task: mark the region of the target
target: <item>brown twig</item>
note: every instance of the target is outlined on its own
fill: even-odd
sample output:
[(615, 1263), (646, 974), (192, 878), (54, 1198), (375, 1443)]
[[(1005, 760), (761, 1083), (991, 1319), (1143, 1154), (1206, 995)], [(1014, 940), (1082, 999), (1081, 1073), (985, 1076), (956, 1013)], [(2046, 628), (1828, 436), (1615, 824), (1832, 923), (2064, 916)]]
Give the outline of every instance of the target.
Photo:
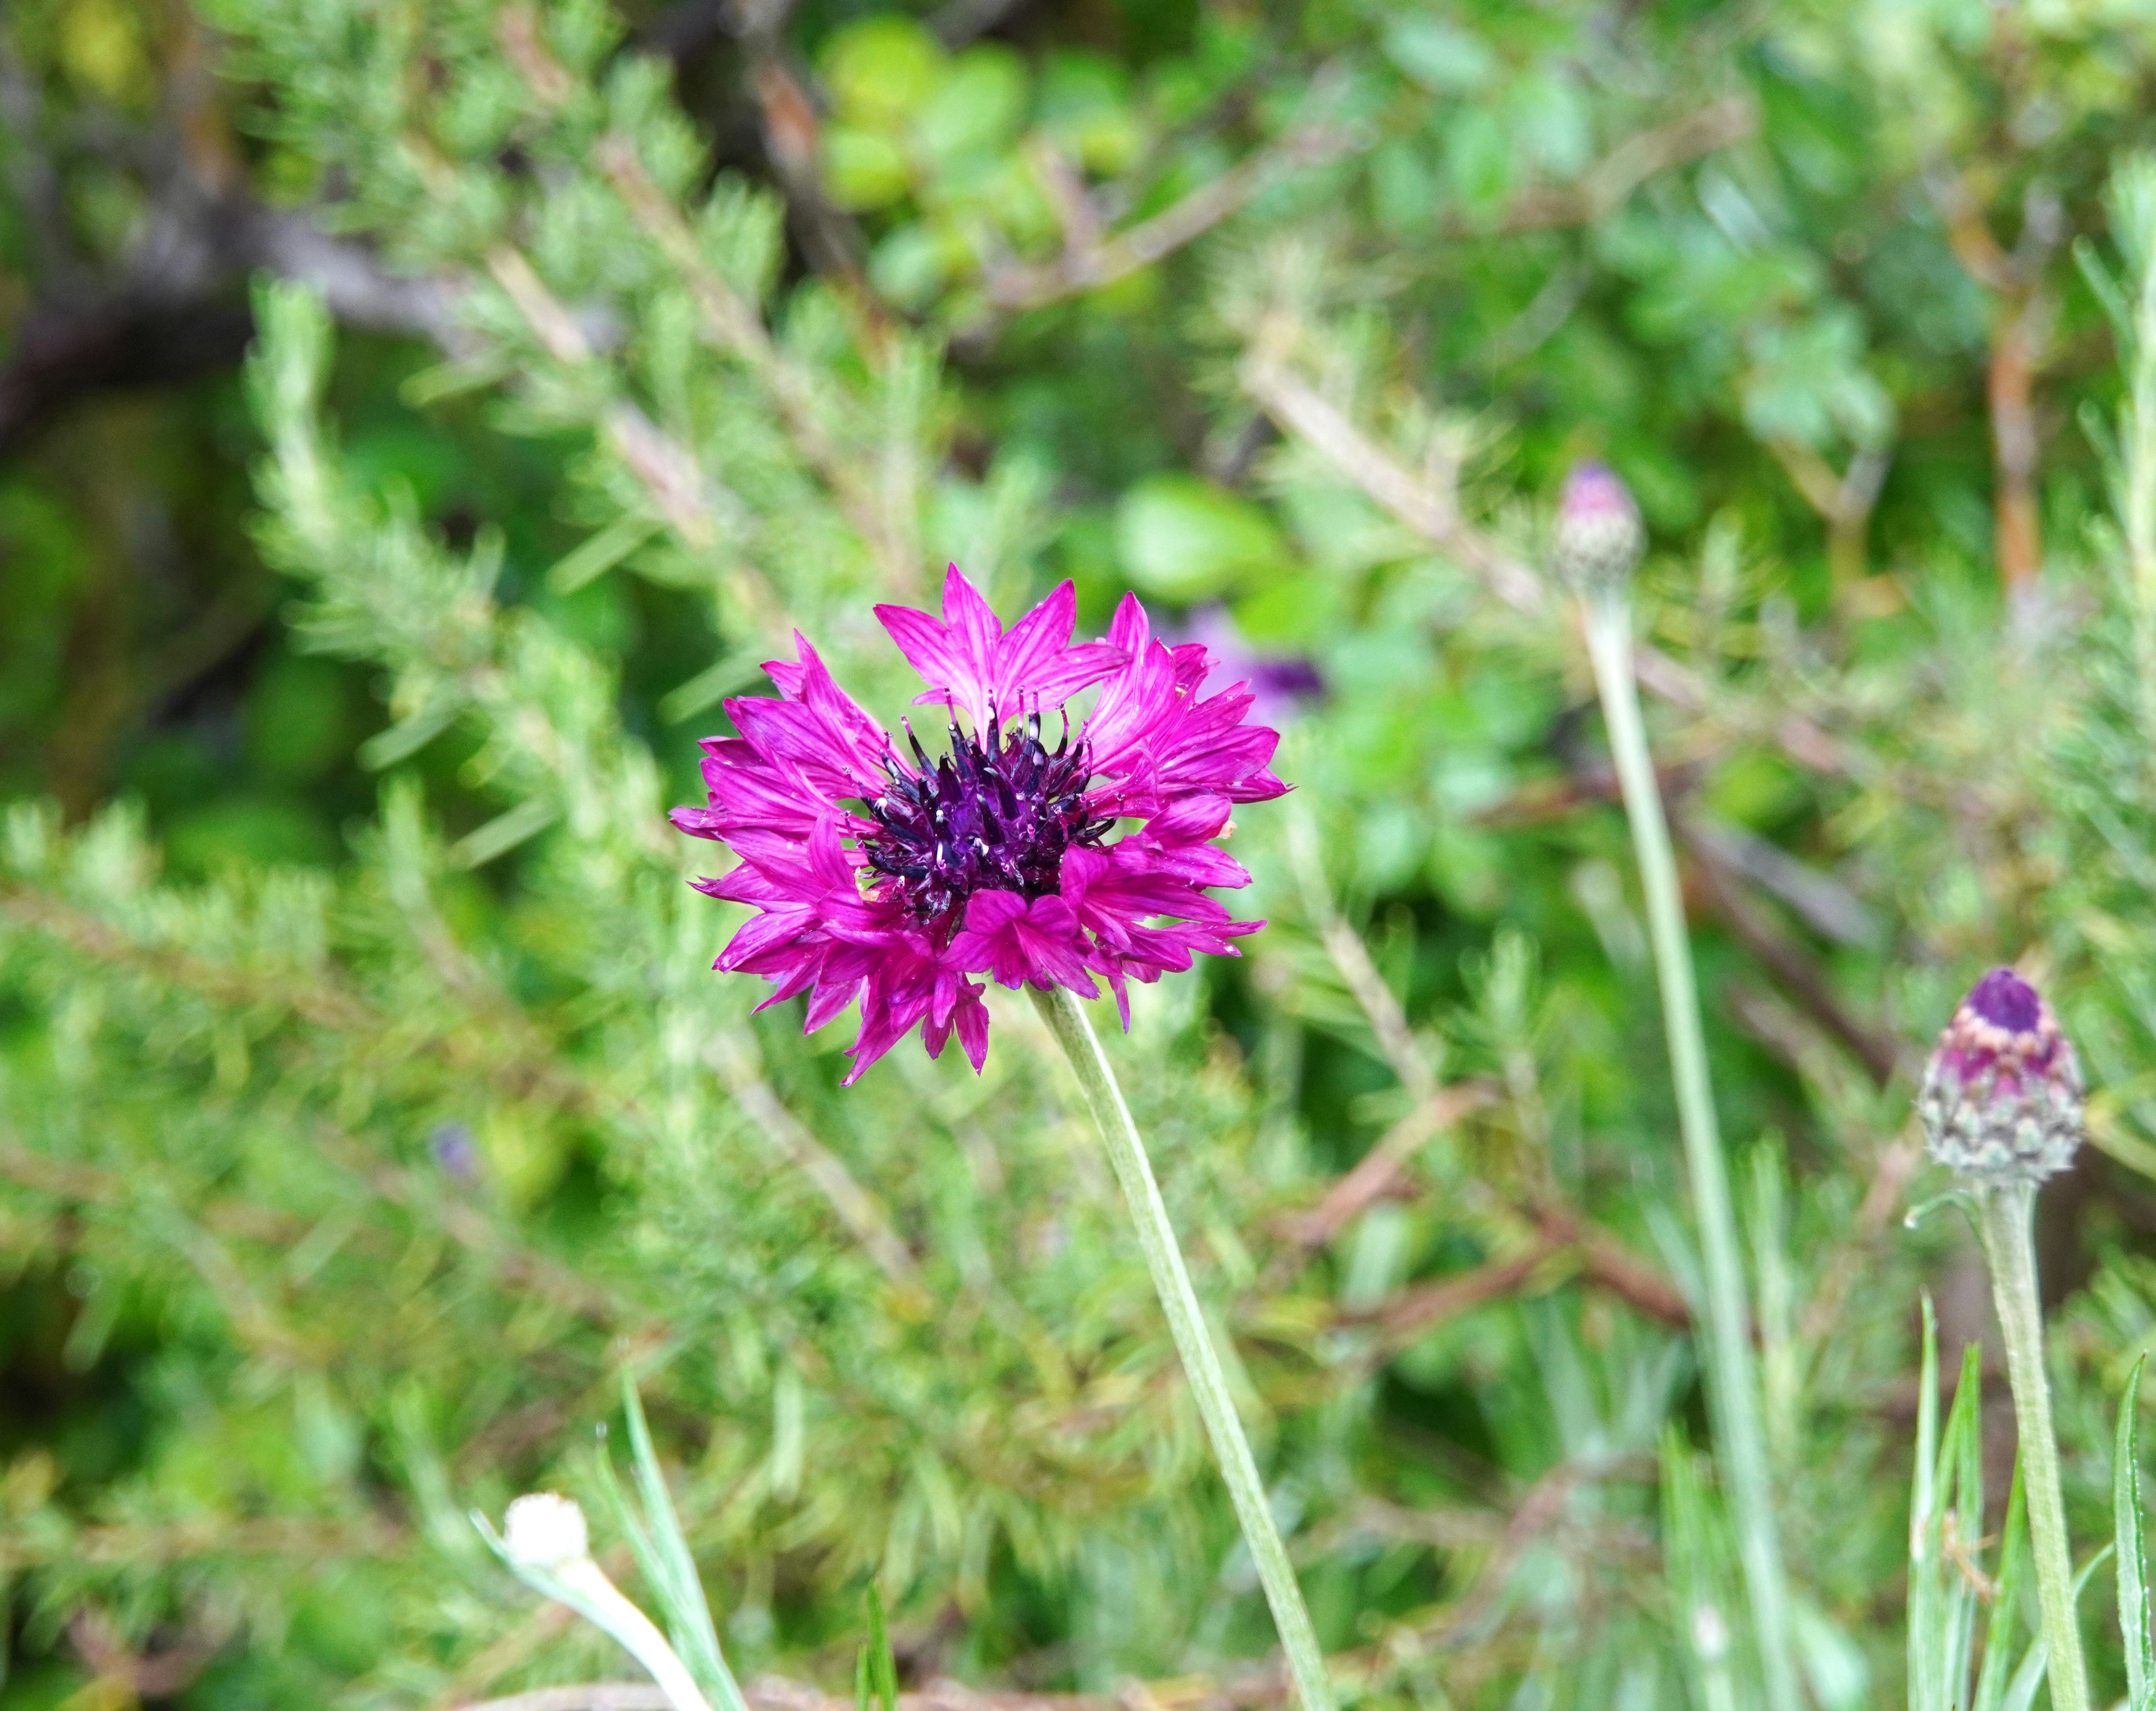
[(2036, 484), (2041, 449), (2033, 406), (2035, 379), (2042, 362), (2056, 305), (2045, 282), (2045, 271), (2064, 233), (2064, 217), (2055, 197), (2033, 187), (2025, 201), (2022, 233), (2014, 250), (2007, 251), (1994, 238), (1965, 175), (1939, 171), (1930, 176), (1932, 195), (1944, 222), (1951, 248), (1970, 277), (1995, 297), (1986, 386), (1994, 448), (1995, 545), (1999, 575), (2009, 591), (2028, 587), (2041, 571), (2043, 555)]
[(1829, 533), (1829, 566), (1832, 584), (1838, 592), (1852, 587), (1865, 576), (1868, 524), (1892, 460), (1890, 451), (1867, 448), (1856, 453), (1845, 472), (1838, 474), (1819, 453), (1805, 443), (1784, 435), (1768, 439), (1768, 446), (1801, 495), (1826, 524)]
[(1494, 1083), (1477, 1080), (1452, 1083), (1419, 1103), (1395, 1123), (1351, 1170), (1337, 1179), (1315, 1207), (1281, 1216), (1277, 1226), (1287, 1245), (1269, 1266), (1260, 1293), (1274, 1293), (1283, 1288), (1315, 1252), (1327, 1245), (1373, 1203), (1400, 1193), (1408, 1163), (1419, 1147), (1463, 1117), (1492, 1103), (1499, 1093)]
[[(1748, 96), (1732, 94), (1696, 112), (1630, 136), (1588, 170), (1574, 185), (1530, 191), (1512, 200), (1493, 230), (1507, 234), (1591, 224), (1620, 207), (1645, 181), (1671, 168), (1749, 138), (1758, 130), (1758, 111)], [(1476, 236), (1489, 231), (1456, 214), (1446, 224), (1448, 236)]]
[[(899, 1711), (1116, 1711), (1119, 1701), (1105, 1694), (1050, 1693), (975, 1689), (947, 1679), (937, 1679), (922, 1688), (898, 1695)], [(459, 1711), (670, 1711), (670, 1702), (654, 1683), (600, 1682), (550, 1687), (465, 1705)], [(855, 1698), (827, 1694), (808, 1685), (765, 1677), (747, 1685), (742, 1694), (752, 1711), (851, 1711)]]
[(761, 1058), (752, 1036), (738, 1028), (720, 1030), (713, 1035), (707, 1056), (735, 1103), (778, 1152), (814, 1186), (842, 1226), (896, 1285), (926, 1303), (914, 1255), (897, 1234), (881, 1201), (856, 1181), (842, 1160), (811, 1133), (763, 1078)]
[(1779, 982), (1823, 1028), (1858, 1057), (1877, 1086), (1886, 1087), (1901, 1066), (1902, 1052), (1898, 1040), (1862, 1022), (1844, 1005), (1812, 958), (1776, 926), (1771, 919), (1747, 895), (1716, 839), (1701, 837), (1684, 813), (1671, 816), (1676, 838), (1694, 861), (1694, 879), (1733, 935), (1773, 973)]
[[(1716, 862), (1778, 899), (1815, 930), (1845, 945), (1870, 946), (1877, 944), (1881, 930), (1871, 911), (1859, 898), (1834, 877), (1804, 863), (1773, 843), (1743, 828), (1707, 818), (1696, 811), (1686, 812), (1687, 835)], [(1686, 791), (1666, 791), (1666, 797), (1681, 800)]]
[[(1566, 820), (1585, 810), (1619, 801), (1620, 791), (1615, 769), (1605, 764), (1576, 765), (1563, 776), (1530, 781), (1473, 814), (1475, 823), (1493, 828), (1512, 828), (1548, 824)], [(1656, 775), (1665, 800), (1681, 798), (1697, 789), (1707, 761), (1702, 757), (1657, 766)]]
[(177, 1642), (155, 1652), (137, 1652), (126, 1640), (116, 1624), (101, 1606), (91, 1601), (81, 1606), (66, 1624), (69, 1641), (94, 1678), (91, 1691), (81, 1696), (90, 1703), (105, 1703), (113, 1698), (129, 1706), (143, 1698), (175, 1698), (196, 1680), (230, 1637), (230, 1626), (183, 1632)]
[(2053, 314), (2049, 295), (2033, 284), (2003, 310), (1994, 322), (1990, 359), (1987, 369), (1987, 398), (1991, 418), (1996, 475), (1995, 535), (2000, 575), (2010, 589), (2029, 586), (2041, 570), (2043, 554), (2036, 487), (2041, 448), (2033, 405), (2034, 384)]
[(1561, 1522), (1573, 1491), (1580, 1485), (1616, 1478), (1650, 1478), (1655, 1470), (1652, 1458), (1637, 1454), (1580, 1458), (1562, 1463), (1537, 1480), (1515, 1509), (1504, 1533), (1478, 1573), (1471, 1591), (1450, 1608), (1433, 1640), (1439, 1647), (1453, 1643), (1492, 1615), (1516, 1564), (1531, 1543)]
[(1552, 1208), (1541, 1213), (1534, 1230), (1515, 1252), (1457, 1274), (1405, 1289), (1370, 1309), (1345, 1311), (1338, 1316), (1342, 1325), (1373, 1325), (1379, 1334), (1374, 1359), (1406, 1345), (1441, 1323), (1528, 1286), (1537, 1277), (1559, 1278), (1567, 1271), (1615, 1295), (1645, 1316), (1676, 1329), (1689, 1331), (1692, 1322), (1691, 1307), (1676, 1285), (1612, 1236), (1565, 1209)]
[(1290, 852), (1307, 912), (1336, 969), (1368, 1021), (1383, 1058), (1417, 1108), (1431, 1105), (1441, 1092), (1438, 1075), (1416, 1039), (1400, 1002), (1373, 963), (1361, 937), (1339, 914), (1327, 879), (1309, 814), (1298, 806), (1290, 807), (1287, 830)]
[(1387, 1354), (1411, 1342), (1434, 1327), (1522, 1288), (1535, 1274), (1565, 1253), (1571, 1244), (1561, 1236), (1538, 1232), (1515, 1253), (1434, 1282), (1412, 1286), (1371, 1309), (1345, 1311), (1339, 1315), (1341, 1324), (1372, 1326), (1378, 1332), (1381, 1350)]
[(1194, 189), (1159, 213), (1114, 235), (1101, 238), (1090, 208), (1079, 218), (1066, 218), (1065, 251), (1051, 262), (1036, 264), (1007, 262), (988, 268), (984, 282), (989, 301), (1001, 310), (1015, 311), (1037, 308), (1116, 283), (1186, 245), (1240, 210), (1280, 175), (1327, 162), (1363, 146), (1356, 132), (1319, 121), (1299, 126), (1286, 137)]
[[(303, 1022), (336, 1033), (379, 1037), (399, 1032), (393, 1019), (350, 991), (330, 970), (310, 967), (303, 979), (285, 980), (205, 961), (179, 950), (135, 940), (96, 916), (36, 888), (18, 882), (0, 881), (0, 914), (102, 963), (140, 971), (165, 984), (192, 991), (221, 1006), (254, 1012), (269, 1007), (288, 1012)], [(485, 1050), (481, 1040), (466, 1030), (451, 1029), (429, 1042), (452, 1067), (483, 1073), (502, 1091), (572, 1110), (624, 1115), (621, 1107), (544, 1055), (499, 1058)]]
[(1645, 1316), (1675, 1329), (1689, 1330), (1692, 1322), (1691, 1305), (1672, 1281), (1606, 1232), (1589, 1227), (1582, 1232), (1579, 1247), (1582, 1277), (1614, 1294)]
[[(1307, 442), (1379, 506), (1471, 574), (1504, 603), (1526, 616), (1547, 617), (1553, 605), (1542, 580), (1522, 558), (1464, 519), (1455, 495), (1424, 482), (1361, 432), (1348, 416), (1296, 373), (1279, 348), (1286, 330), (1275, 329), (1252, 343), (1238, 371), (1245, 391), (1281, 425)], [(1773, 720), (1771, 735), (1784, 752), (1808, 770), (1837, 776), (1861, 775), (1861, 761), (1840, 743), (1803, 715), (1779, 712)], [(1692, 673), (1647, 643), (1635, 649), (1635, 668), (1640, 684), (1665, 701), (1696, 715), (1708, 710), (1708, 687)]]
[(28, 1536), (21, 1530), (0, 1534), (0, 1572), (62, 1564), (70, 1566), (124, 1565), (136, 1570), (213, 1556), (283, 1557), (315, 1562), (333, 1558), (385, 1556), (406, 1542), (402, 1529), (374, 1516), (327, 1520), (299, 1517), (260, 1518), (233, 1522), (209, 1519), (141, 1527), (118, 1524), (72, 1529), (53, 1538)]
[(860, 458), (846, 454), (829, 436), (808, 377), (776, 346), (758, 313), (708, 264), (680, 212), (652, 180), (630, 142), (611, 134), (595, 146), (595, 158), (636, 221), (676, 268), (694, 298), (708, 341), (738, 359), (763, 389), (795, 446), (876, 561), (887, 582), (897, 592), (911, 592), (918, 581), (911, 522), (901, 505), (890, 504), (862, 478)]
[(1388, 513), (1465, 567), (1508, 606), (1525, 614), (1541, 615), (1549, 605), (1542, 580), (1526, 562), (1466, 521), (1452, 494), (1435, 489), (1362, 433), (1348, 418), (1293, 370), (1282, 354), (1262, 340), (1250, 348), (1239, 371), (1245, 390), (1278, 424), (1304, 439)]
[[(619, 401), (607, 407), (601, 418), (601, 435), (645, 490), (659, 515), (686, 546), (700, 554), (710, 554), (720, 540), (719, 517), (741, 515), (741, 505), (706, 474), (692, 453), (660, 428), (636, 406)], [(552, 358), (566, 366), (582, 367), (595, 356), (588, 340), (572, 315), (556, 300), (521, 252), (505, 243), (489, 252), (486, 269)], [(765, 577), (751, 565), (735, 564), (731, 574), (753, 622), (767, 635), (783, 638), (793, 628), (783, 602)]]
[(1815, 1354), (1837, 1323), (1855, 1282), (1865, 1274), (1865, 1259), (1876, 1251), (1906, 1197), (1907, 1187), (1922, 1162), (1922, 1147), (1906, 1134), (1894, 1140), (1880, 1150), (1849, 1238), (1820, 1269), (1819, 1285), (1799, 1321), (1796, 1341)]
[(865, 245), (855, 222), (833, 205), (824, 192), (819, 166), (820, 120), (813, 99), (781, 55), (775, 23), (745, 33), (745, 49), (750, 62), (748, 83), (760, 113), (766, 153), (781, 187), (803, 252), (819, 273), (834, 281), (848, 301), (866, 311), (867, 324), (880, 338), (885, 331), (882, 314), (862, 269), (861, 259)]

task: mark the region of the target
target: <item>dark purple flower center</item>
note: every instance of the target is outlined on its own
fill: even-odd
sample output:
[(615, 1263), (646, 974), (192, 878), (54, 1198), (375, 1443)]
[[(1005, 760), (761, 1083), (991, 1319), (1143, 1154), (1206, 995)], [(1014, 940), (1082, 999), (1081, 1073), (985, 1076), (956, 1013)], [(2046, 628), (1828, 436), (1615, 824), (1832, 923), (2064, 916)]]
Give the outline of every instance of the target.
[(1114, 819), (1091, 817), (1084, 796), (1091, 770), (1086, 745), (1070, 747), (1067, 716), (1062, 738), (1052, 752), (1040, 742), (1041, 718), (1036, 711), (1008, 733), (994, 720), (988, 745), (951, 722), (949, 753), (932, 764), (909, 725), (906, 731), (919, 769), (912, 771), (888, 753), (882, 759), (892, 787), (866, 807), (879, 829), (858, 841), (870, 868), (895, 882), (911, 913), (924, 925), (953, 926), (968, 898), (980, 890), (1011, 890), (1032, 899), (1059, 889), (1063, 855), (1074, 845), (1097, 846)]
[(1965, 1002), (1982, 1021), (2014, 1034), (2034, 1033), (2037, 1029), (2041, 1017), (2041, 1000), (2035, 989), (2009, 968), (1997, 967), (1984, 976), (1969, 992)]

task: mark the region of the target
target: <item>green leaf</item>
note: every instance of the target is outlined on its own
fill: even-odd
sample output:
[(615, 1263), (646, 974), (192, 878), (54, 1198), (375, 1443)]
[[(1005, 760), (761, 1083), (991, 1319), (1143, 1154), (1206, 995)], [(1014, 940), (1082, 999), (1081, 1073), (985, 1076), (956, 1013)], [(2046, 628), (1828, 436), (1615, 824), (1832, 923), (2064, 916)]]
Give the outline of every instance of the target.
[(1269, 516), (1259, 506), (1195, 476), (1179, 473), (1148, 476), (1126, 494), (1116, 515), (1116, 545), (1126, 571), (1140, 591), (1181, 602), (1200, 600), (1248, 587), (1278, 569), (1285, 556), (1284, 541)]
[(634, 552), (664, 526), (656, 520), (629, 513), (595, 533), (557, 562), (547, 573), (547, 586), (556, 594), (570, 594), (588, 584)]
[(458, 841), (449, 851), (449, 858), (453, 865), (472, 869), (486, 864), (547, 829), (560, 817), (559, 805), (542, 797), (533, 797), (502, 812)]
[(824, 182), (834, 204), (848, 211), (865, 212), (886, 207), (906, 195), (912, 187), (913, 170), (902, 149), (891, 138), (875, 131), (834, 125), (825, 130), (822, 141)]
[(952, 163), (969, 156), (987, 155), (1009, 144), (1023, 116), (1028, 94), (1026, 65), (1016, 51), (1000, 43), (984, 43), (968, 49), (956, 60), (940, 89), (915, 119), (915, 133), (922, 149), (939, 164)]
[(1426, 88), (1441, 94), (1460, 94), (1476, 89), (1488, 80), (1496, 69), (1496, 59), (1482, 42), (1468, 33), (1432, 18), (1404, 18), (1392, 23), (1383, 38), (1385, 54), (1403, 73)]
[(2000, 1711), (2029, 1711), (2046, 1677), (2047, 1655), (2041, 1639), (2032, 1644), (2020, 1667), (2016, 1672), (2001, 1702)]
[(925, 27), (912, 19), (884, 13), (865, 18), (834, 33), (821, 57), (824, 85), (840, 121), (882, 130), (896, 129), (918, 112), (934, 97), (945, 74), (945, 51)]

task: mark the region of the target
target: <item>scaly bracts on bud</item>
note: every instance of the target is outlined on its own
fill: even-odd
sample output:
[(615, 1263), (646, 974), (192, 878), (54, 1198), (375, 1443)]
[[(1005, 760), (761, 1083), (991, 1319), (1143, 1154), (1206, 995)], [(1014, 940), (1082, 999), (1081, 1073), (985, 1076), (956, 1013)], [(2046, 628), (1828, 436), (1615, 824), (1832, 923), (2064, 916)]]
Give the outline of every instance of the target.
[(1645, 548), (1645, 531), (1637, 505), (1626, 484), (1607, 465), (1591, 460), (1577, 464), (1568, 477), (1560, 501), (1553, 540), (1552, 568), (1564, 583), (1582, 593), (1614, 590), (1625, 585)]
[(2083, 1135), (2083, 1084), (2076, 1054), (2042, 996), (2011, 970), (2001, 966), (1985, 975), (1965, 997), (1943, 1032), (1926, 1072), (1918, 1105), (1931, 1156), (1981, 1185), (2019, 1181), (2036, 1184), (2068, 1167)]

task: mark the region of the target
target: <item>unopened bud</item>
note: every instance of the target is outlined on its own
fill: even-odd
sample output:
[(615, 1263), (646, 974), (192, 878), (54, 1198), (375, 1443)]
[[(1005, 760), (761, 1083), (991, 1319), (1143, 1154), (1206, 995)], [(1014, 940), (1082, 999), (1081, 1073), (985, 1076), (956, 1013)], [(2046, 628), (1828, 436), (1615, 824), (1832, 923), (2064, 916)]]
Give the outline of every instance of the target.
[(589, 1539), (586, 1519), (576, 1502), (557, 1493), (542, 1493), (521, 1496), (511, 1504), (505, 1516), (502, 1543), (512, 1562), (519, 1566), (551, 1572), (589, 1556)]
[(1982, 1184), (2038, 1183), (2069, 1166), (2084, 1134), (2083, 1084), (2076, 1053), (2041, 996), (2010, 969), (2001, 967), (1987, 973), (1967, 995), (1942, 1034), (1927, 1069), (1917, 1105), (1931, 1156)]
[(1561, 580), (1582, 592), (1616, 588), (1629, 577), (1645, 549), (1645, 532), (1638, 507), (1625, 483), (1607, 465), (1591, 460), (1576, 464), (1568, 477), (1560, 501), (1553, 539), (1553, 568)]

